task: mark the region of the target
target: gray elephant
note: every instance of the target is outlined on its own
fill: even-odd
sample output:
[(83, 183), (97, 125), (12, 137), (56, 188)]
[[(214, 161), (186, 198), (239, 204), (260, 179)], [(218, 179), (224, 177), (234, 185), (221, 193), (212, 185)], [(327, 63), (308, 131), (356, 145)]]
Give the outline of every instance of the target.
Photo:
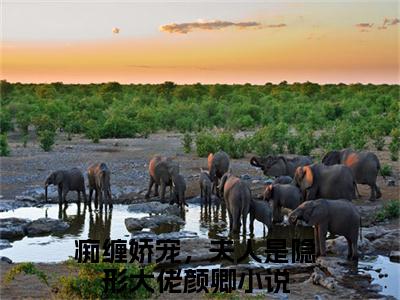
[(210, 177), (207, 171), (201, 169), (201, 171), (199, 179), (200, 190), (201, 194), (201, 198), (202, 200), (204, 199), (206, 203), (211, 203), (211, 194), (212, 185)]
[(340, 151), (331, 151), (326, 154), (322, 160), (322, 162), (326, 165), (343, 164), (351, 169), (355, 178), (356, 183), (369, 185), (371, 189), (370, 199), (368, 200), (373, 201), (381, 197), (381, 192), (379, 188), (376, 183), (377, 176), (381, 168), (380, 162), (378, 158), (374, 153), (366, 151), (357, 152), (350, 149), (345, 149)]
[(309, 166), (305, 166), (297, 168), (294, 178), (294, 182), (300, 189), (302, 193), (302, 197), (304, 201), (318, 199), (318, 198), (337, 199), (347, 199), (351, 201), (355, 196), (355, 189), (356, 183), (352, 171), (347, 167), (343, 165), (338, 165), (328, 166), (319, 163)]
[(89, 204), (91, 204), (92, 195), (94, 190), (95, 194), (95, 208), (98, 208), (99, 201), (101, 210), (103, 205), (103, 200), (105, 200), (106, 205), (112, 206), (111, 184), (110, 183), (111, 172), (105, 163), (97, 163), (92, 165), (88, 168), (87, 172), (89, 187)]
[(267, 186), (264, 192), (264, 200), (268, 202), (272, 199), (273, 213), (273, 223), (279, 223), (283, 221), (283, 217), (281, 211), (282, 207), (287, 208), (293, 210), (297, 208), (301, 204), (302, 200), (301, 192), (298, 187), (290, 184), (273, 184)]
[(68, 170), (58, 170), (51, 173), (48, 177), (45, 182), (45, 199), (47, 202), (48, 194), (48, 185), (58, 185), (58, 192), (59, 204), (67, 203), (66, 198), (69, 191), (77, 191), (78, 197), (78, 203), (81, 200), (80, 195), (82, 192), (85, 203), (87, 202), (86, 194), (85, 189), (84, 177), (81, 171), (77, 168), (73, 168)]
[(261, 157), (253, 156), (250, 161), (250, 165), (260, 168), (263, 172), (265, 176), (288, 176), (293, 177), (296, 169), (300, 166), (312, 165), (312, 161), (311, 157), (305, 156), (299, 156), (292, 158), (287, 158), (283, 156), (272, 156), (270, 155), (266, 157)]
[(154, 196), (158, 196), (159, 194), (158, 190), (161, 185), (161, 194), (160, 198), (163, 203), (165, 199), (165, 191), (167, 186), (171, 187), (170, 188), (170, 198), (172, 199), (173, 195), (172, 184), (172, 177), (179, 174), (179, 165), (170, 158), (158, 156), (154, 156), (150, 161), (149, 166), (150, 181), (149, 184), (148, 191), (144, 197), (149, 198), (153, 184), (155, 184), (155, 192)]
[(249, 212), (250, 208), (251, 196), (251, 191), (248, 185), (237, 177), (229, 173), (226, 173), (222, 176), (220, 184), (218, 188), (220, 195), (223, 195), (224, 202), (226, 206), (228, 213), (230, 224), (230, 232), (237, 235), (240, 231), (241, 220), (242, 218), (243, 234), (244, 234), (246, 230), (246, 224), (247, 216)]
[(170, 201), (171, 205), (174, 202), (178, 204), (181, 208), (184, 208), (184, 206), (187, 206), (186, 199), (185, 201), (186, 183), (184, 177), (180, 174), (175, 174), (172, 176), (173, 196), (173, 200)]
[(333, 200), (319, 199), (314, 201), (307, 201), (303, 203), (289, 215), (289, 221), (292, 225), (298, 221), (296, 220), (302, 220), (309, 224), (314, 226), (315, 248), (317, 256), (321, 255), (325, 257), (326, 253), (325, 246), (326, 236), (328, 231), (332, 234), (343, 235), (346, 239), (348, 243), (348, 259), (358, 260), (358, 251), (357, 247), (359, 231), (361, 236), (361, 219), (356, 207), (352, 203), (345, 199)]
[(218, 151), (216, 154), (210, 153), (208, 157), (208, 169), (210, 178), (213, 184), (212, 185), (212, 192), (218, 194), (218, 193), (219, 192), (214, 190), (218, 188), (218, 182), (226, 172), (228, 172), (230, 164), (229, 157), (224, 151)]
[(272, 213), (269, 205), (267, 202), (260, 200), (256, 200), (252, 199), (250, 202), (250, 210), (249, 208), (250, 216), (250, 232), (254, 233), (254, 220), (256, 220), (262, 223), (267, 226), (269, 231), (271, 230), (272, 226)]

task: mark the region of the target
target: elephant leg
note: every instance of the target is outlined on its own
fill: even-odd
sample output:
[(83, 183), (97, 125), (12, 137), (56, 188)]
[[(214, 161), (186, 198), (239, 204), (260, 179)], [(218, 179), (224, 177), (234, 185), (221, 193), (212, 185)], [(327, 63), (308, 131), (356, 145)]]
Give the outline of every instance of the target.
[(381, 198), (382, 194), (380, 190), (380, 189), (376, 183), (375, 184), (374, 186), (375, 188), (376, 193), (376, 197), (377, 199)]
[(153, 177), (150, 176), (150, 179), (147, 194), (146, 192), (145, 197), (147, 200), (150, 196), (151, 190), (154, 183), (154, 181)]
[(203, 200), (203, 189), (200, 185), (200, 199)]
[(80, 205), (81, 200), (80, 193), (79, 189), (77, 192), (78, 200), (77, 200)]
[(66, 197), (69, 191), (68, 189), (64, 188), (62, 191), (62, 200), (64, 201), (62, 201), (66, 206), (67, 202)]
[(319, 236), (320, 248), (321, 252), (321, 256), (326, 256), (326, 240), (327, 228), (328, 230), (327, 225), (321, 224), (318, 225), (319, 229), (319, 233), (318, 231)]
[(246, 226), (247, 224), (247, 214), (242, 214), (242, 221), (243, 225), (242, 223), (243, 229), (243, 234), (244, 236), (247, 230)]
[(160, 199), (163, 204), (165, 198), (166, 184), (163, 182), (161, 182), (161, 194)]
[(370, 198), (369, 201), (374, 201), (376, 200), (375, 189), (375, 185), (369, 185), (371, 190)]
[(317, 257), (320, 256), (321, 252), (320, 250), (319, 233), (319, 226), (317, 225), (315, 225), (314, 228), (315, 250), (315, 254)]
[(98, 208), (98, 195), (99, 197), (98, 193), (98, 190), (99, 189), (95, 188), (95, 207), (96, 211)]
[[(250, 212), (250, 233), (253, 234), (254, 230), (254, 222), (255, 216), (254, 218), (254, 213)], [(265, 233), (265, 229), (264, 227), (264, 231)]]
[(350, 239), (346, 237), (346, 238), (348, 245), (348, 252), (347, 259), (350, 259), (353, 255), (352, 250), (353, 252), (352, 243), (351, 239)]
[(62, 204), (63, 200), (62, 189), (59, 185), (58, 188), (58, 192), (59, 204)]
[(93, 188), (89, 187), (89, 203), (91, 203), (93, 194)]
[(87, 203), (87, 201), (86, 190), (84, 186), (82, 190), (82, 191), (84, 202)]
[(230, 231), (232, 231), (233, 225), (233, 221), (232, 214), (228, 209), (229, 224)]
[(157, 197), (159, 196), (159, 184), (155, 183), (155, 191), (154, 196)]
[(235, 235), (236, 234), (240, 232), (240, 212), (238, 208), (234, 206), (232, 208), (232, 231)]

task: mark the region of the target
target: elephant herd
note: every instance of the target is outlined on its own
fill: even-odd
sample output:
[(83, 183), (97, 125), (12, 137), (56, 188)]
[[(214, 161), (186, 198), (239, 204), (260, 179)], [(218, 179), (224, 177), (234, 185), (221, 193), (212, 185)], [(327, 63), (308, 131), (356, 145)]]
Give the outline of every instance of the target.
[[(348, 149), (340, 151), (331, 151), (324, 156), (321, 163), (313, 163), (312, 157), (300, 156), (290, 159), (283, 156), (252, 157), (249, 161), (251, 165), (261, 169), (266, 176), (274, 176), (275, 180), (266, 186), (261, 200), (255, 200), (247, 182), (232, 174), (229, 156), (223, 151), (209, 154), (207, 162), (208, 170), (200, 169), (199, 183), (201, 200), (211, 205), (213, 194), (223, 201), (228, 213), (230, 234), (239, 234), (241, 226), (245, 233), (247, 216), (250, 215), (250, 231), (253, 231), (255, 219), (271, 228), (272, 223), (278, 223), (283, 221), (282, 207), (291, 210), (287, 220), (294, 225), (299, 219), (314, 226), (316, 255), (325, 255), (325, 239), (328, 231), (332, 234), (343, 235), (348, 243), (348, 259), (358, 259), (357, 243), (361, 226), (361, 218), (351, 200), (359, 196), (357, 184), (368, 184), (371, 189), (370, 201), (381, 197), (380, 190), (376, 183), (377, 176), (380, 170), (380, 164), (376, 154), (369, 152), (358, 152)], [(170, 204), (176, 203), (183, 209), (187, 205), (185, 200), (186, 184), (184, 177), (180, 173), (179, 164), (169, 157), (155, 156), (149, 161), (149, 171), (150, 179), (146, 198), (150, 198), (154, 185), (154, 196), (160, 196), (160, 200), (164, 203), (166, 188), (170, 189)], [(52, 172), (45, 182), (45, 195), (47, 201), (47, 187), (51, 184), (58, 186), (59, 203), (66, 202), (66, 196), (69, 191), (77, 191), (79, 202), (81, 195), (87, 203), (83, 173), (76, 168)], [(99, 163), (90, 166), (87, 171), (89, 187), (89, 210), (93, 191), (95, 192), (95, 208), (104, 204), (111, 206), (110, 171), (105, 163)]]

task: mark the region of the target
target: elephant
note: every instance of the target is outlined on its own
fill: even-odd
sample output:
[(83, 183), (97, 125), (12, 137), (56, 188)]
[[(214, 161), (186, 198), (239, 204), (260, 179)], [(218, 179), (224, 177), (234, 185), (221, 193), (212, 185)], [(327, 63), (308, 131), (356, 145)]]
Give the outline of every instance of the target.
[(107, 206), (113, 207), (112, 201), (111, 186), (110, 181), (111, 173), (109, 169), (105, 163), (97, 163), (92, 165), (87, 169), (87, 173), (89, 188), (89, 206), (91, 203), (92, 196), (94, 190), (95, 194), (95, 209), (99, 208), (98, 207), (98, 203), (100, 202), (100, 210), (103, 206), (103, 200), (105, 200)]
[(257, 200), (251, 199), (250, 204), (249, 213), (250, 211), (250, 232), (254, 232), (254, 221), (255, 219), (260, 222), (267, 226), (269, 231), (271, 230), (272, 226), (272, 213), (269, 204), (266, 202), (261, 200)]
[(85, 187), (84, 177), (81, 171), (77, 168), (73, 168), (68, 170), (58, 170), (51, 173), (48, 177), (45, 182), (45, 199), (47, 202), (48, 194), (48, 186), (52, 184), (58, 186), (58, 196), (60, 206), (63, 201), (66, 205), (66, 197), (69, 191), (77, 191), (78, 195), (78, 203), (80, 203), (80, 194), (82, 192), (85, 203), (87, 202)]
[(333, 199), (346, 199), (350, 201), (355, 197), (355, 191), (356, 183), (352, 171), (347, 166), (341, 165), (326, 166), (326, 165), (318, 163), (308, 166), (298, 167), (295, 174), (294, 179), (295, 185), (301, 189), (303, 201), (312, 200), (320, 198)]
[(378, 158), (375, 154), (371, 152), (365, 151), (358, 152), (351, 149), (346, 149), (339, 151), (330, 151), (323, 157), (322, 162), (326, 165), (343, 164), (351, 169), (355, 178), (356, 183), (369, 185), (371, 189), (370, 201), (374, 201), (382, 196), (381, 192), (379, 188), (376, 183), (377, 176), (381, 168), (380, 162)]
[(289, 176), (280, 176), (276, 178), (275, 178), (272, 184), (291, 184), (293, 182), (293, 178)]
[(298, 156), (290, 159), (283, 156), (273, 156), (269, 155), (266, 157), (261, 157), (253, 156), (250, 160), (250, 164), (256, 167), (261, 168), (265, 176), (276, 176), (274, 177), (283, 176), (289, 176), (293, 178), (295, 171), (297, 167), (302, 166), (311, 165), (312, 161), (311, 157), (305, 156)]
[(251, 196), (251, 191), (249, 187), (246, 183), (230, 173), (226, 173), (222, 176), (218, 191), (223, 197), (228, 213), (230, 224), (230, 232), (237, 235), (240, 231), (240, 223), (242, 218), (243, 234), (244, 234), (246, 230), (246, 224), (247, 216), (249, 212), (250, 208)]
[(229, 156), (223, 151), (218, 151), (216, 154), (210, 153), (208, 157), (208, 169), (210, 178), (213, 184), (212, 185), (212, 193), (214, 193), (218, 195), (218, 191), (215, 191), (215, 189), (218, 189), (218, 182), (221, 177), (227, 172), (228, 172), (230, 164)]
[(348, 259), (357, 260), (358, 258), (358, 252), (357, 247), (359, 231), (362, 239), (361, 230), (361, 220), (360, 215), (356, 207), (346, 199), (339, 199), (335, 200), (329, 199), (319, 199), (314, 201), (307, 201), (303, 203), (297, 208), (289, 214), (289, 222), (294, 225), (298, 220), (302, 220), (309, 224), (314, 226), (315, 248), (317, 256), (321, 255), (325, 257), (326, 253), (325, 245), (326, 237), (328, 231), (332, 234), (343, 235), (346, 239), (348, 243)]
[(172, 176), (173, 196), (173, 200), (170, 201), (171, 204), (176, 203), (182, 208), (187, 205), (185, 198), (186, 187), (186, 183), (184, 177), (180, 174), (176, 174)]
[(179, 165), (170, 158), (158, 156), (154, 156), (150, 161), (149, 166), (150, 181), (149, 184), (148, 191), (145, 196), (145, 198), (149, 198), (153, 184), (155, 184), (155, 197), (159, 195), (158, 191), (158, 187), (161, 186), (161, 202), (164, 202), (166, 186), (170, 186), (170, 196), (172, 200), (172, 177), (179, 174)]
[(273, 213), (273, 223), (279, 223), (283, 221), (283, 217), (281, 213), (281, 207), (287, 208), (293, 210), (297, 208), (301, 204), (302, 200), (301, 192), (298, 187), (290, 184), (272, 184), (267, 186), (265, 190), (263, 199), (268, 202), (272, 199)]
[(207, 171), (206, 171), (202, 169), (201, 170), (199, 181), (200, 187), (201, 197), (202, 201), (204, 199), (206, 203), (211, 203), (211, 193), (212, 185), (210, 177)]

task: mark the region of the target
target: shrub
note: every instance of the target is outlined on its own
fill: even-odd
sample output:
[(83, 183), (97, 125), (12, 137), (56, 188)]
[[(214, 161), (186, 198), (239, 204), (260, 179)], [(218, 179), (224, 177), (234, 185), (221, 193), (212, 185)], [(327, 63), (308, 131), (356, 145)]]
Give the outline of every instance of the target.
[(26, 263), (22, 263), (18, 264), (9, 270), (6, 274), (4, 278), (5, 282), (8, 283), (15, 279), (16, 276), (22, 273), (37, 276), (39, 280), (46, 284), (48, 287), (48, 278), (46, 274), (42, 271), (38, 269), (37, 268), (32, 262), (24, 262)]
[(309, 132), (306, 132), (300, 133), (297, 148), (297, 154), (304, 155), (310, 155), (315, 146), (315, 142), (314, 139), (313, 134), (310, 130)]
[[(138, 283), (139, 279), (132, 276), (140, 274), (140, 266), (136, 263), (112, 263), (100, 262), (95, 264), (87, 263), (79, 264), (72, 261), (68, 261), (69, 265), (78, 269), (78, 275), (63, 276), (59, 279), (58, 284), (61, 298), (70, 299), (78, 298), (87, 299), (142, 299), (151, 297), (152, 293), (146, 290), (146, 289), (142, 284), (136, 291), (131, 291)], [(106, 293), (104, 281), (103, 281), (105, 269), (117, 269), (117, 272), (123, 269), (126, 270), (123, 276), (126, 276), (127, 280), (117, 280), (114, 294), (111, 290), (111, 286)], [(147, 284), (156, 291), (157, 288), (156, 279), (145, 279)], [(148, 265), (144, 267), (144, 274), (152, 274), (154, 267), (153, 265)]]
[(379, 151), (383, 150), (385, 143), (384, 137), (382, 133), (376, 130), (377, 131), (374, 131), (372, 135), (373, 143), (377, 150)]
[(273, 139), (267, 127), (262, 127), (264, 128), (259, 129), (253, 136), (251, 140), (251, 147), (257, 155), (264, 156), (270, 154), (275, 154), (275, 150), (273, 146)]
[(45, 130), (38, 133), (40, 146), (43, 150), (47, 152), (51, 150), (55, 142), (55, 132), (50, 130)]
[(28, 140), (28, 136), (29, 138), (28, 134), (24, 134), (23, 133), (22, 138), (23, 147), (26, 148), (27, 146)]
[(9, 112), (3, 109), (0, 112), (0, 133), (5, 133), (13, 129), (13, 127), (11, 115)]
[(193, 138), (191, 134), (187, 132), (183, 135), (182, 142), (183, 148), (185, 153), (190, 153), (192, 149), (191, 146), (192, 146)]
[(391, 176), (392, 172), (392, 167), (390, 165), (386, 164), (382, 165), (382, 166), (380, 171), (382, 176)]
[(8, 144), (7, 135), (5, 134), (0, 134), (0, 155), (3, 156), (8, 156), (10, 153), (10, 149)]
[(376, 213), (375, 220), (378, 221), (383, 221), (386, 219), (391, 219), (398, 218), (400, 215), (400, 201), (398, 200), (391, 200), (386, 202), (383, 207)]
[(397, 128), (396, 128), (391, 131), (391, 137), (392, 139), (389, 145), (389, 149), (391, 158), (392, 161), (396, 161), (399, 159), (400, 141), (400, 130)]
[(100, 130), (99, 126), (95, 120), (90, 120), (86, 122), (86, 126), (85, 133), (87, 137), (87, 138), (91, 139), (93, 143), (99, 143), (100, 137)]
[(207, 132), (201, 132), (197, 134), (195, 144), (196, 142), (196, 151), (198, 156), (201, 157), (207, 157), (209, 153), (214, 153), (218, 150), (218, 146), (214, 137), (211, 133)]

